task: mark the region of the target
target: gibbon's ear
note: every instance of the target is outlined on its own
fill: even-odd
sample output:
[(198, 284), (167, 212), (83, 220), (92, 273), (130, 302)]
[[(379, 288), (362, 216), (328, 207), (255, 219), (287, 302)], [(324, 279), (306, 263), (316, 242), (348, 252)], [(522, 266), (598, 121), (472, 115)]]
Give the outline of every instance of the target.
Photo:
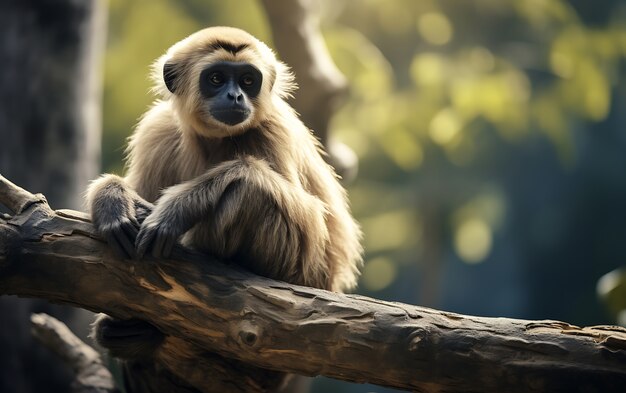
[(175, 94), (176, 86), (176, 81), (178, 77), (178, 68), (176, 63), (167, 60), (163, 67), (163, 78), (166, 86), (170, 92)]

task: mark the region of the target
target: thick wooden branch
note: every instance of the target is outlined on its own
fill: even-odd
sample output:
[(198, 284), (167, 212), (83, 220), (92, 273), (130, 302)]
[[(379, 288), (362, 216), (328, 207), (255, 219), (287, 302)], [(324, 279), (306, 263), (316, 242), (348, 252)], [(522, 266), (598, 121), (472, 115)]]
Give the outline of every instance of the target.
[[(191, 382), (203, 392), (215, 391), (204, 373), (211, 372), (211, 362), (204, 357), (204, 353), (213, 353), (264, 368), (308, 375), (323, 375), (348, 381), (365, 382), (420, 392), (563, 392), (586, 391), (621, 392), (626, 384), (626, 329), (613, 326), (581, 328), (557, 321), (534, 321), (466, 316), (414, 306), (296, 286), (259, 277), (203, 256), (177, 249), (173, 260), (118, 260), (98, 237), (84, 214), (71, 211), (52, 211), (43, 199), (8, 220), (0, 218), (0, 294), (37, 297), (107, 313), (119, 318), (144, 318), (171, 336), (158, 354), (159, 360), (177, 375)], [(0, 202), (19, 198), (3, 180), (4, 190), (0, 191)]]
[(115, 388), (113, 378), (110, 372), (103, 364), (100, 354), (73, 334), (65, 324), (47, 314), (32, 314), (31, 319), (32, 333), (38, 340), (61, 358), (67, 365), (73, 369), (76, 376), (72, 386), (72, 393), (120, 393)]

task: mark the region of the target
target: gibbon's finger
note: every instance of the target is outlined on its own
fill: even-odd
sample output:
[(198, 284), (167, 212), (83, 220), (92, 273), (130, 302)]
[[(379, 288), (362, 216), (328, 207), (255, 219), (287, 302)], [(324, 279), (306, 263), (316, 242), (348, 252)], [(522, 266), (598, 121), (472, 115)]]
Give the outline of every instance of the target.
[(149, 240), (145, 230), (140, 229), (140, 230), (135, 240), (136, 255), (138, 259), (140, 259), (144, 256), (148, 246)]
[(175, 240), (173, 236), (167, 234), (161, 229), (156, 237), (152, 251), (152, 255), (156, 258), (168, 258), (170, 253), (171, 253), (172, 243)]
[(161, 258), (162, 256), (162, 249), (166, 236), (159, 230), (156, 231), (157, 234), (155, 238), (153, 243), (151, 255), (156, 258)]
[(140, 208), (150, 212), (154, 209), (155, 205), (152, 203), (142, 199), (140, 200), (136, 200), (135, 203), (135, 207), (136, 209)]
[(160, 232), (155, 241), (154, 247), (152, 251), (152, 255), (156, 258), (169, 258), (170, 256), (173, 245), (176, 240), (173, 236), (166, 235)]
[(105, 235), (108, 244), (113, 250), (115, 255), (121, 258), (126, 259), (130, 259), (130, 256), (118, 241), (114, 231), (110, 231), (112, 232), (106, 232)]
[(128, 219), (133, 226), (137, 228), (141, 227), (140, 226), (140, 224), (135, 216), (129, 216)]
[(130, 239), (126, 235), (122, 225), (119, 231), (114, 231), (113, 233), (119, 245), (124, 251), (127, 256), (126, 259), (132, 259), (135, 253), (135, 249), (134, 245)]
[(129, 220), (129, 221), (122, 224), (121, 227), (124, 233), (128, 238), (133, 245), (133, 250), (134, 248), (134, 243), (136, 238), (139, 231), (139, 227), (135, 225), (132, 221)]
[(165, 242), (162, 253), (164, 258), (170, 258), (174, 244), (178, 241), (176, 239), (172, 237), (168, 237)]
[(140, 225), (151, 213), (154, 208), (154, 205), (149, 203), (150, 202), (142, 201), (144, 202), (137, 201), (135, 204), (135, 218), (139, 224)]
[(139, 232), (136, 239), (135, 244), (137, 258), (141, 259), (145, 255), (147, 250), (154, 240), (156, 234), (156, 230), (152, 229), (141, 228)]

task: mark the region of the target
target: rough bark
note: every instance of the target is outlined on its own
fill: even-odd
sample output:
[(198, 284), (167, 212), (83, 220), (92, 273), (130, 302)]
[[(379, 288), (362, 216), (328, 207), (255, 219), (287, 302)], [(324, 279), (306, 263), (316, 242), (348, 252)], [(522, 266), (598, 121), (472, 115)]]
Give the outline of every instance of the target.
[[(419, 392), (564, 392), (585, 391), (619, 392), (626, 384), (626, 329), (609, 325), (581, 328), (559, 321), (535, 321), (467, 316), (403, 304), (297, 286), (262, 278), (207, 257), (177, 248), (172, 260), (118, 260), (98, 236), (84, 213), (64, 210), (53, 212), (42, 197), (14, 190), (27, 199), (20, 202), (12, 191), (0, 191), (0, 201), (17, 209), (15, 216), (0, 219), (0, 294), (47, 298), (52, 301), (104, 312), (119, 318), (142, 318), (154, 324), (169, 336), (157, 356), (160, 363), (203, 392), (217, 391), (209, 377), (213, 362), (203, 354), (212, 353), (260, 367), (306, 375), (321, 375), (356, 382), (366, 382)], [(3, 181), (0, 187), (12, 187), (11, 183)]]
[[(0, 171), (30, 189), (44, 192), (54, 205), (77, 208), (82, 205), (81, 196), (89, 180), (97, 176), (100, 152), (100, 67), (105, 37), (106, 3), (99, 0), (2, 0), (0, 11), (0, 51), (2, 62), (0, 77)], [(44, 300), (1, 297), (0, 305), (0, 391), (4, 393), (20, 393), (50, 391), (68, 391), (72, 376), (56, 358), (31, 337), (28, 318), (32, 312), (46, 312), (64, 320), (82, 337), (86, 334), (91, 316), (82, 310), (50, 304)]]

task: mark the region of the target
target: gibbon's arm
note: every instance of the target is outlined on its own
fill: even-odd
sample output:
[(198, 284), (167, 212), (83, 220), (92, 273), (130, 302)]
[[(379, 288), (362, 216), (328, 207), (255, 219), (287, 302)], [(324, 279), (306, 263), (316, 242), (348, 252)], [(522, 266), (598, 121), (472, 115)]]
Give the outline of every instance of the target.
[(140, 197), (127, 183), (123, 178), (112, 174), (106, 174), (95, 180), (88, 187), (86, 194), (86, 203), (95, 227), (119, 256), (132, 259), (135, 255), (135, 240), (141, 224), (154, 208), (153, 204)]
[[(251, 266), (252, 270), (260, 267), (261, 273), (287, 280), (292, 279), (302, 285), (326, 287), (328, 279), (328, 268), (324, 263), (328, 232), (325, 219), (327, 212), (325, 204), (319, 199), (274, 171), (266, 161), (247, 156), (223, 162), (195, 179), (167, 188), (157, 202), (154, 210), (145, 220), (137, 237), (137, 253), (139, 257), (149, 252), (156, 258), (168, 257), (175, 242), (199, 221), (210, 222), (212, 236), (218, 238), (219, 246), (226, 255), (235, 255), (239, 249), (244, 249), (257, 260), (256, 266)], [(283, 264), (280, 271), (262, 271)], [(242, 246), (247, 240), (248, 246)]]

